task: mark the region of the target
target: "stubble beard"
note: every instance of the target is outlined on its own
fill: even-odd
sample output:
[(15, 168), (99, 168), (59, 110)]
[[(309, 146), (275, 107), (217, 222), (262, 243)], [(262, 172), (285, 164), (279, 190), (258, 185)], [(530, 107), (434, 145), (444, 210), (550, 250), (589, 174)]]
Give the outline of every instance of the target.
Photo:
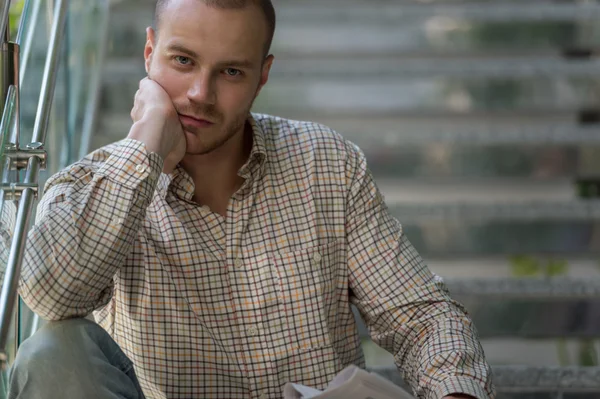
[[(251, 104), (245, 112), (238, 115), (234, 120), (223, 127), (219, 132), (215, 141), (210, 140), (212, 137), (206, 137), (207, 132), (202, 129), (197, 129), (193, 127), (185, 128), (189, 133), (194, 135), (198, 141), (200, 148), (190, 149), (192, 150), (187, 152), (187, 155), (206, 155), (218, 149), (227, 143), (238, 133), (243, 132), (252, 104)], [(209, 135), (213, 135), (210, 132)]]

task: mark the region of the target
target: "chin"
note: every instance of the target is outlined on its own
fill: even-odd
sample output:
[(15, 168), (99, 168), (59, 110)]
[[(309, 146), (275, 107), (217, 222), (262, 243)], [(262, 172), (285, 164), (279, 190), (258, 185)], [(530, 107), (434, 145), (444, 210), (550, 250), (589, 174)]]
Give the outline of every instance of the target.
[(186, 155), (203, 155), (209, 153), (215, 149), (212, 143), (205, 143), (199, 139), (197, 133), (186, 132)]

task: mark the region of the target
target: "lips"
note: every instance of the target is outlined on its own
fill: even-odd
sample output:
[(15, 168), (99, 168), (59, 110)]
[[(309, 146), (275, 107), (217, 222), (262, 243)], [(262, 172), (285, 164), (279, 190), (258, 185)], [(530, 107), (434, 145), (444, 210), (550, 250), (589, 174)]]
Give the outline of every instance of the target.
[(208, 120), (186, 115), (180, 114), (180, 119), (183, 125), (189, 125), (197, 127), (208, 127), (214, 124), (214, 123)]

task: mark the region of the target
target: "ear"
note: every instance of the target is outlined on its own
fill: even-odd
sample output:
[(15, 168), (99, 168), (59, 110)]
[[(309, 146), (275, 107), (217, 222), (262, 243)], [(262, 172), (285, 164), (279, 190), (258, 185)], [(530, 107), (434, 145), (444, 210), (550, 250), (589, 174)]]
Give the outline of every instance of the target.
[(152, 57), (155, 48), (156, 40), (156, 35), (154, 30), (150, 27), (146, 28), (147, 39), (144, 50), (145, 65), (146, 73), (149, 73)]
[(255, 97), (257, 97), (264, 86), (268, 81), (269, 75), (272, 65), (274, 61), (274, 57), (273, 55), (269, 55), (265, 60), (262, 67), (260, 83), (259, 84)]

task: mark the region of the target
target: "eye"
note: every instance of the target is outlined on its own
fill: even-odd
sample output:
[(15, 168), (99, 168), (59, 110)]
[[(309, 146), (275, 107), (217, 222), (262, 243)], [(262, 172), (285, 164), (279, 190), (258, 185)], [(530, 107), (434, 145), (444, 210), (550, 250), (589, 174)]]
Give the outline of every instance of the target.
[(232, 68), (228, 68), (226, 69), (225, 70), (225, 74), (231, 77), (234, 77), (239, 76), (243, 73), (240, 70)]
[(190, 58), (183, 56), (175, 56), (174, 58), (179, 64), (184, 65), (189, 65), (191, 62)]

